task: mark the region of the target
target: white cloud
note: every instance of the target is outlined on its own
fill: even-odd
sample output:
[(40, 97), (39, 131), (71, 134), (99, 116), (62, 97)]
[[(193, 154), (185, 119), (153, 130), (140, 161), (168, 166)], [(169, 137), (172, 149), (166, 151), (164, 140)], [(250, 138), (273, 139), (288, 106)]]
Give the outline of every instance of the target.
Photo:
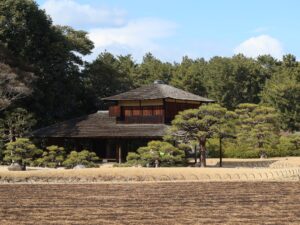
[(176, 29), (176, 24), (172, 22), (156, 18), (138, 18), (134, 20), (127, 20), (125, 10), (113, 8), (96, 7), (95, 5), (78, 3), (76, 0), (46, 0), (46, 2), (41, 6), (52, 18), (55, 24), (65, 25), (69, 25), (75, 28), (83, 29), (88, 31), (90, 39), (94, 42), (95, 48), (92, 54), (86, 57), (86, 60), (93, 60), (101, 52), (106, 50), (114, 54), (132, 54), (134, 58), (140, 60), (145, 53), (151, 52), (158, 57), (166, 58), (166, 55), (173, 51), (167, 50), (162, 44), (158, 43), (163, 39), (173, 34)]
[(66, 25), (77, 27), (101, 25), (121, 25), (125, 23), (126, 11), (116, 8), (109, 8), (93, 6), (88, 4), (80, 4), (73, 0), (48, 0), (40, 7), (46, 10), (47, 14), (50, 14), (55, 24)]
[(282, 44), (276, 39), (270, 36), (266, 35), (259, 35), (261, 36), (252, 37), (243, 42), (234, 49), (234, 53), (236, 54), (241, 53), (249, 57), (256, 57), (260, 55), (269, 54), (277, 58), (281, 58), (284, 52), (283, 49)]
[(157, 40), (165, 38), (173, 34), (176, 28), (176, 24), (169, 21), (151, 18), (137, 19), (139, 20), (130, 21), (124, 26), (120, 27), (108, 28), (97, 28), (89, 30), (89, 35), (90, 39), (94, 42), (97, 52), (102, 51), (106, 49), (116, 54), (126, 54), (131, 53), (135, 57), (140, 58), (147, 52), (162, 53), (163, 47), (158, 44)]

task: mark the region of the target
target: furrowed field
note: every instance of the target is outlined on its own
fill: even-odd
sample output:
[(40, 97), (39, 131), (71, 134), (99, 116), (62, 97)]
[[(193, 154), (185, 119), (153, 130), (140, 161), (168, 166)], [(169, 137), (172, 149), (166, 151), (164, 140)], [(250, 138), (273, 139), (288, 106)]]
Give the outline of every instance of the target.
[(299, 182), (168, 182), (166, 183), (136, 183), (114, 184), (10, 184), (0, 185), (0, 224), (102, 224), (186, 224), (300, 224), (300, 187)]

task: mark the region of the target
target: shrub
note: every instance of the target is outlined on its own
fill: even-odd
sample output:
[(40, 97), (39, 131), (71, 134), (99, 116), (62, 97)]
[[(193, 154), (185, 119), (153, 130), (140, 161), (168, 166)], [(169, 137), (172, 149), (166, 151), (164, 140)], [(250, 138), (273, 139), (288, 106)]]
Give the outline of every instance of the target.
[(156, 160), (158, 161), (160, 166), (174, 166), (179, 164), (183, 164), (185, 160), (185, 155), (184, 151), (179, 149), (175, 147), (169, 143), (160, 141), (150, 141), (146, 147), (140, 147), (137, 151), (137, 153), (129, 153), (127, 157), (128, 164), (134, 165), (139, 164), (143, 166), (149, 165), (150, 166), (154, 166)]
[(260, 156), (260, 150), (256, 148), (252, 148), (252, 147), (246, 144), (244, 144), (233, 142), (225, 142), (224, 145), (224, 157), (229, 158), (259, 158)]
[(78, 151), (73, 151), (68, 155), (66, 159), (63, 163), (64, 166), (68, 168), (72, 168), (78, 165), (83, 165), (87, 167), (96, 167), (96, 163), (99, 159), (95, 152), (91, 152), (87, 150), (82, 150), (84, 151), (76, 152)]
[(19, 138), (15, 140), (17, 141), (7, 143), (5, 146), (4, 155), (4, 161), (9, 162), (15, 162), (19, 163), (25, 170), (27, 165), (33, 164), (34, 161), (36, 157), (42, 154), (42, 150), (38, 149), (29, 139), (23, 138)]
[(191, 145), (183, 143), (179, 143), (181, 144), (178, 144), (177, 148), (178, 146), (178, 150), (179, 149), (183, 151), (184, 151), (186, 157), (189, 156), (193, 155), (193, 150)]
[(36, 161), (36, 165), (46, 166), (51, 168), (55, 168), (62, 165), (62, 164), (65, 159), (65, 154), (66, 156), (65, 150), (63, 147), (59, 147), (55, 145), (51, 145), (50, 147), (49, 145), (43, 153), (42, 158), (37, 159)]
[(219, 157), (219, 139), (217, 138), (212, 138), (207, 141), (207, 146), (206, 146), (208, 154), (208, 157), (214, 158)]
[(251, 150), (239, 151), (235, 149), (227, 149), (226, 151), (225, 149), (224, 156), (227, 158), (259, 158), (260, 156), (260, 151), (257, 149)]
[(291, 135), (285, 136), (281, 136), (279, 140), (279, 145), (278, 143), (277, 148), (274, 148), (273, 151), (270, 151), (269, 154), (274, 157), (277, 156), (300, 156), (300, 135), (293, 134)]
[(129, 152), (126, 159), (127, 159), (127, 163), (129, 166), (132, 165), (137, 165), (141, 164), (142, 165), (144, 164), (141, 159), (139, 154), (138, 154), (134, 152)]

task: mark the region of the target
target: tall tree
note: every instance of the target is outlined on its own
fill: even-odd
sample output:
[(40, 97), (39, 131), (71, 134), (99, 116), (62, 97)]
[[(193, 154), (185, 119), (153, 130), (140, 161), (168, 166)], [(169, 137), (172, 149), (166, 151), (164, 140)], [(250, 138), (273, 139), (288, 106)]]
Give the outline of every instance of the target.
[(42, 123), (48, 123), (68, 117), (76, 112), (76, 109), (80, 108), (80, 103), (82, 84), (80, 75), (80, 66), (84, 65), (81, 56), (89, 54), (93, 46), (92, 42), (87, 38), (87, 33), (82, 31), (76, 31), (69, 27), (53, 26), (50, 18), (45, 13), (45, 11), (41, 10), (35, 2), (30, 0), (5, 0), (0, 2), (0, 39), (14, 55), (21, 58), (33, 66), (36, 78), (33, 88), (33, 94), (27, 100), (24, 105), (29, 106), (30, 110), (33, 110)]
[(210, 60), (207, 68), (206, 77), (206, 86), (207, 92), (209, 97), (216, 100), (221, 104), (226, 107), (231, 109), (235, 108), (238, 104), (247, 102), (258, 103), (260, 102), (260, 93), (263, 88), (268, 77), (268, 75), (261, 65), (253, 59), (244, 57), (243, 55), (237, 55), (231, 58), (214, 57)]
[(4, 114), (3, 119), (0, 119), (0, 131), (1, 139), (5, 142), (9, 141), (11, 142), (16, 140), (16, 138), (20, 138), (27, 134), (31, 131), (31, 128), (35, 125), (36, 121), (34, 118), (33, 114), (29, 113), (28, 112), (28, 111), (22, 108), (16, 108), (14, 109), (5, 111)]
[(23, 63), (18, 58), (14, 57), (8, 49), (0, 42), (0, 111), (4, 110), (17, 100), (18, 100), (27, 96), (31, 93), (31, 83), (34, 78), (33, 73), (29, 72), (31, 68), (30, 68)]
[(239, 125), (237, 135), (237, 142), (252, 149), (258, 149), (260, 153), (265, 153), (267, 149), (273, 148), (277, 143), (279, 136), (278, 115), (274, 108), (255, 104), (246, 103), (238, 105), (235, 111), (238, 116), (239, 121)]
[(172, 64), (168, 63), (164, 63), (160, 61), (160, 60), (154, 57), (151, 53), (147, 53), (143, 58), (143, 62), (138, 65), (136, 74), (133, 78), (134, 84), (135, 86), (139, 86), (151, 83), (156, 80), (161, 80), (165, 83), (169, 83), (171, 79), (172, 73)]
[(275, 108), (280, 113), (282, 122), (281, 125), (283, 129), (287, 129), (292, 131), (300, 129), (300, 104), (299, 106), (300, 98), (300, 67), (294, 56), (290, 55), (286, 55), (283, 59), (283, 64), (274, 74), (267, 82), (265, 87), (262, 93), (262, 101), (267, 104)]
[(93, 110), (104, 107), (101, 98), (109, 96), (123, 92), (128, 90), (132, 88), (132, 80), (130, 74), (129, 74), (134, 66), (134, 62), (131, 61), (131, 57), (121, 56), (117, 58), (110, 53), (104, 52), (98, 56), (96, 60), (86, 66), (86, 68), (84, 72), (85, 76), (84, 80), (90, 99), (90, 106)]
[[(27, 73), (17, 68), (12, 68), (8, 65), (0, 62), (0, 112), (8, 107), (14, 102), (29, 95), (31, 92), (31, 90), (27, 84), (26, 86), (26, 81), (24, 82), (22, 78), (22, 76), (27, 76)], [(28, 74), (28, 76), (32, 76), (30, 75)]]
[(206, 166), (206, 143), (208, 139), (214, 137), (219, 137), (222, 133), (228, 132), (229, 122), (231, 118), (234, 118), (234, 113), (224, 108), (217, 104), (210, 104), (208, 105), (204, 105), (199, 107), (199, 109), (192, 109), (183, 111), (178, 114), (172, 122), (172, 126), (170, 130), (170, 135), (174, 137), (174, 139), (185, 143), (192, 141), (198, 141), (200, 148), (200, 166)]
[(207, 92), (205, 87), (206, 71), (207, 64), (205, 60), (203, 58), (199, 59), (193, 60), (185, 56), (182, 60), (180, 64), (175, 64), (174, 74), (173, 74), (171, 83), (176, 86), (183, 89), (193, 93), (196, 94), (203, 96), (207, 96)]

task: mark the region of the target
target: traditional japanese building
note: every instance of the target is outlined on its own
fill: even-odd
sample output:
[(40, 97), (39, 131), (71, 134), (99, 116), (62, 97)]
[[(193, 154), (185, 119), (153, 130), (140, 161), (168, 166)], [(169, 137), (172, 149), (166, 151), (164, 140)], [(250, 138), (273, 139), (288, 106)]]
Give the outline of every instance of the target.
[(94, 151), (102, 158), (107, 161), (116, 161), (125, 160), (128, 152), (134, 151), (140, 146), (146, 145), (148, 141), (162, 139), (169, 125), (179, 111), (198, 107), (204, 103), (209, 103), (214, 101), (179, 89), (162, 83), (157, 81), (153, 84), (145, 86), (123, 93), (102, 99), (111, 103), (108, 111), (99, 111), (95, 113), (59, 123), (34, 131), (32, 135), (37, 138), (42, 138), (48, 146), (53, 144), (79, 150), (86, 149)]

